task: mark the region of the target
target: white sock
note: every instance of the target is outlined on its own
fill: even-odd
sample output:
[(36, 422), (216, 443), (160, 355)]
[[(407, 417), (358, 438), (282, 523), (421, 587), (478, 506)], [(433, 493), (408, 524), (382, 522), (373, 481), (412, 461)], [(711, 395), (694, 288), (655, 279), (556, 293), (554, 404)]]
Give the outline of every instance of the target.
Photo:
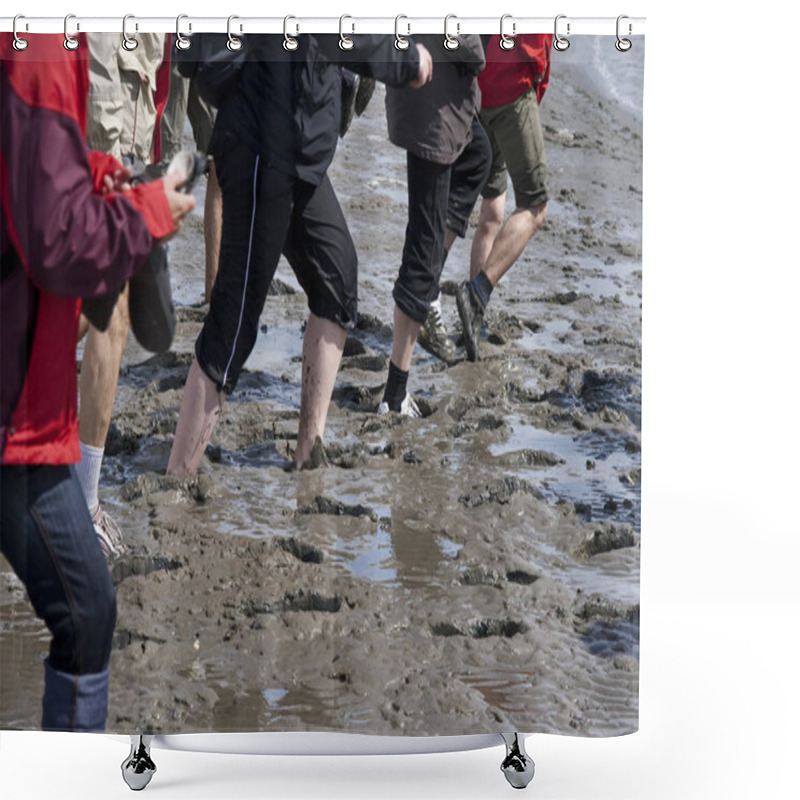
[(98, 490), (104, 449), (85, 444), (80, 441), (81, 461), (75, 467), (87, 504), (92, 515), (96, 513), (99, 506)]

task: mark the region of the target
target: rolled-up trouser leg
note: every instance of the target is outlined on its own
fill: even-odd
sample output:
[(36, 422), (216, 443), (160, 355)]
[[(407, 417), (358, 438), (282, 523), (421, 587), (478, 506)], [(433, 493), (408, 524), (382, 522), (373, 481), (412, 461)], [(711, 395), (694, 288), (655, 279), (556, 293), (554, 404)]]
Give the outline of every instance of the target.
[(218, 272), (210, 300), (209, 311), (195, 347), (198, 364), (208, 378), (229, 395), (234, 390), (243, 366), (256, 343), (261, 312), (282, 251), (293, 207), (294, 179), (270, 166), (248, 148), (238, 144), (216, 155), (215, 166), (221, 189), (224, 208)]
[(108, 702), (109, 668), (99, 673), (83, 675), (73, 675), (55, 670), (46, 660), (45, 665), (45, 689), (43, 699), (42, 729), (52, 731), (101, 732), (105, 730)]
[(0, 468), (0, 543), (3, 553), (25, 586), (36, 614), (44, 621), (53, 636), (46, 665), (43, 725), (46, 729), (71, 730), (100, 730), (104, 728), (108, 688), (108, 668), (116, 616), (116, 598), (106, 562), (95, 534), (84, 496), (72, 466), (7, 466)]
[(393, 291), (393, 297), (399, 309), (412, 320), (421, 324), (426, 321), (431, 302), (438, 296), (440, 278), (444, 261), (444, 246), (451, 167), (422, 159), (409, 152), (407, 156), (408, 200), (408, 222), (400, 269)]

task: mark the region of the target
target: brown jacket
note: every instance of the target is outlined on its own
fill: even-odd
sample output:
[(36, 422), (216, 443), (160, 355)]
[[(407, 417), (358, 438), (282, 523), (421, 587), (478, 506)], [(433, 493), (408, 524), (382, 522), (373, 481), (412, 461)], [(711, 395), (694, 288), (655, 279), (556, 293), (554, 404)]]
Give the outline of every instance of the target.
[(477, 77), (485, 65), (484, 50), (478, 35), (466, 35), (458, 37), (461, 46), (454, 50), (445, 49), (441, 35), (414, 35), (414, 42), (425, 45), (434, 59), (433, 80), (420, 89), (386, 87), (386, 108), (389, 137), (391, 142), (421, 158), (441, 164), (452, 164), (470, 141), (472, 120), (479, 107), (479, 93)]

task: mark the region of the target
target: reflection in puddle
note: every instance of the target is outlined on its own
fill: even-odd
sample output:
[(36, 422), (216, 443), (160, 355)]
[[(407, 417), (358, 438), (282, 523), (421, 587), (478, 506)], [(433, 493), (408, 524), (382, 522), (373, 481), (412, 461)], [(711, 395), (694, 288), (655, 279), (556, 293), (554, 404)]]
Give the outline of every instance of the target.
[[(444, 530), (432, 531), (426, 521), (403, 516), (396, 508), (393, 514), (391, 507), (371, 505), (378, 518), (371, 532), (365, 535), (336, 539), (328, 555), (332, 563), (339, 563), (354, 577), (392, 586), (442, 586), (438, 576), (440, 565), (444, 562), (450, 562), (457, 558), (462, 546), (446, 536)], [(346, 503), (352, 502), (355, 498), (344, 494), (340, 499)]]

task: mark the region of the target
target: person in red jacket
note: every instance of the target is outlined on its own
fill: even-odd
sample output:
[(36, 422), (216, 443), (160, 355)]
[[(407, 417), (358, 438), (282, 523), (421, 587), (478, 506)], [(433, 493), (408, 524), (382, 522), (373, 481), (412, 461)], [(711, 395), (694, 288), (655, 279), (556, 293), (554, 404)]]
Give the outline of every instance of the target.
[(78, 51), (67, 52), (59, 35), (30, 35), (28, 50), (17, 53), (9, 36), (0, 38), (0, 334), (3, 348), (0, 377), (0, 549), (25, 586), (32, 604), (53, 635), (45, 668), (42, 727), (47, 730), (103, 731), (107, 715), (108, 669), (116, 611), (115, 592), (74, 467), (80, 456), (78, 439), (76, 346), (81, 299), (116, 292), (145, 262), (156, 241), (173, 234), (194, 203), (192, 196), (179, 194), (175, 177), (127, 189), (129, 174), (113, 157), (88, 151), (85, 142), (88, 77), (85, 37), (80, 34)]
[[(500, 47), (500, 36), (491, 36), (486, 44), (486, 67), (478, 78), (483, 100), (480, 117), (492, 145), (492, 167), (483, 191), (478, 224), (472, 246), (470, 260), (470, 281), (462, 283), (455, 297), (462, 324), (467, 357), (473, 361), (478, 358), (482, 319), (492, 291), (504, 274), (511, 268), (546, 217), (547, 192), (544, 142), (539, 115), (539, 106), (549, 79), (552, 35), (527, 34), (515, 36), (515, 45), (510, 51)], [(508, 175), (514, 187), (516, 209), (503, 224)]]

